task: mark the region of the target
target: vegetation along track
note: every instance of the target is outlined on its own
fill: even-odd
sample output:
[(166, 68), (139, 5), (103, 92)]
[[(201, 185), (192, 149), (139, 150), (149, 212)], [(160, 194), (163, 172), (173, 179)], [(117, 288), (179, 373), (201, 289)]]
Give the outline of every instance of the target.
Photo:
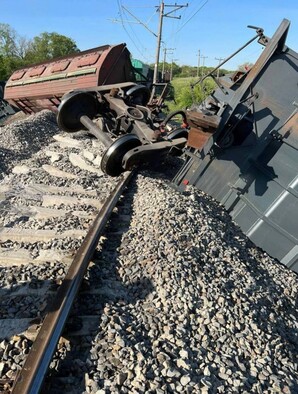
[[(168, 184), (180, 158), (170, 158), (161, 172), (139, 172), (128, 193), (113, 214), (86, 273), (82, 287), (54, 356), (45, 390), (56, 393), (192, 393), (294, 393), (298, 391), (297, 340), (298, 317), (297, 306), (298, 281), (296, 274), (288, 270), (252, 244), (233, 223), (225, 210), (209, 197), (191, 188), (182, 195), (171, 189)], [(15, 233), (14, 227), (36, 232), (53, 230), (60, 236), (49, 240), (1, 239), (1, 269), (0, 273), (1, 309), (0, 376), (3, 391), (8, 390), (25, 359), (37, 331), (31, 319), (38, 325), (66, 272), (70, 261), (69, 251), (77, 249), (98, 208), (91, 205), (90, 200), (105, 199), (118, 181), (102, 176), (97, 165), (102, 147), (97, 141), (78, 135), (72, 139), (59, 133), (51, 114), (44, 112), (30, 118), (34, 128), (22, 123), (0, 129), (4, 140), (13, 141), (0, 149), (9, 151), (11, 160), (5, 162), (5, 171), (9, 174), (0, 182), (3, 230), (0, 234)], [(69, 207), (71, 197), (80, 198), (83, 205)], [(58, 207), (66, 211), (63, 217), (44, 216), (55, 213)], [(83, 232), (64, 237), (66, 229)], [(55, 203), (51, 206), (44, 202), (55, 198)]]

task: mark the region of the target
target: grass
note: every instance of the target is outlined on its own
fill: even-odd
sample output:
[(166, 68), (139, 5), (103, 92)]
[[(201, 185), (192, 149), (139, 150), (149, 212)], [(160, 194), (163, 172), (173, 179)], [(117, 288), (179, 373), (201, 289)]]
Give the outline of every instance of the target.
[(174, 91), (173, 98), (166, 100), (165, 104), (168, 106), (170, 112), (180, 109), (185, 109), (191, 106), (192, 104), (200, 102), (214, 90), (215, 86), (214, 82), (211, 78), (207, 78), (204, 82), (204, 91), (199, 83), (192, 90), (190, 85), (198, 81), (198, 78), (191, 77), (187, 77), (183, 78), (174, 78), (171, 82)]

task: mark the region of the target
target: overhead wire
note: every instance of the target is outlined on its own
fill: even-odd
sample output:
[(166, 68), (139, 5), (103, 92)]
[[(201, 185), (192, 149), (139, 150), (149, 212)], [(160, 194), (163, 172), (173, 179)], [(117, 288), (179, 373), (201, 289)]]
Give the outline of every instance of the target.
[[(143, 45), (138, 36), (135, 32), (131, 25), (129, 25), (131, 31), (130, 33), (125, 25), (123, 18), (124, 13), (125, 15), (125, 10), (122, 4), (121, 0), (117, 0), (118, 7), (121, 20), (122, 26), (132, 43), (140, 55), (145, 59), (150, 62), (149, 58), (146, 54), (146, 49)], [(195, 12), (191, 12), (191, 16), (174, 32), (174, 20), (172, 23), (171, 28), (170, 41), (169, 43), (171, 47), (175, 44), (177, 47), (177, 33), (181, 31), (198, 13), (208, 2), (210, 0), (205, 0), (202, 5), (202, 2), (199, 7)], [(187, 7), (184, 7), (184, 10), (179, 10), (182, 14), (180, 19), (179, 17), (179, 21), (182, 20), (182, 16), (187, 15)], [(162, 47), (166, 47), (166, 41), (168, 41), (168, 37), (162, 40)], [(149, 23), (156, 13), (156, 10), (153, 15), (148, 19), (147, 24)], [(146, 8), (144, 7), (138, 6), (138, 8)], [(192, 4), (190, 1), (188, 5)], [(177, 9), (174, 13), (176, 14)], [(142, 48), (142, 50), (139, 49)]]
[[(184, 7), (180, 9), (175, 11), (175, 15), (177, 11), (179, 11), (180, 17), (177, 22), (177, 19), (172, 21), (172, 30), (171, 34), (166, 36), (165, 40), (163, 41), (168, 42), (170, 36), (169, 46), (173, 46), (177, 47), (180, 39), (180, 35), (177, 35), (177, 34), (199, 11), (202, 7), (200, 7), (197, 11), (193, 12), (193, 8), (192, 7), (193, 3), (194, 2), (190, 1), (187, 3), (187, 7)], [(186, 18), (185, 17), (189, 15), (191, 15), (186, 22), (181, 25), (182, 21)], [(176, 25), (176, 31), (174, 28)]]
[[(121, 0), (117, 0), (118, 8), (122, 26), (128, 36), (132, 42), (134, 46), (138, 52), (142, 57), (144, 59), (148, 62), (150, 62), (150, 59), (145, 55), (146, 49), (142, 44), (137, 35), (134, 31), (130, 24), (129, 24), (132, 33), (135, 37), (139, 43), (139, 47), (136, 43), (134, 39), (127, 29), (124, 22), (123, 18), (123, 14), (125, 14), (125, 12), (123, 12), (123, 6), (121, 2)], [(140, 50), (140, 47), (143, 48), (143, 51)]]
[[(143, 53), (147, 50), (146, 49), (141, 42), (138, 36), (135, 32), (131, 24), (128, 24), (130, 30), (132, 35), (133, 35), (135, 40), (137, 41), (138, 45), (138, 51), (145, 59), (146, 57), (147, 56)], [(125, 14), (125, 9), (124, 11), (124, 16)], [(135, 45), (137, 45), (136, 43)]]
[(122, 26), (129, 38), (138, 52), (142, 57), (145, 57), (143, 52), (141, 51), (128, 31), (125, 26), (123, 18), (123, 10), (121, 0), (117, 0), (118, 7), (119, 13), (120, 18)]
[(176, 31), (176, 35), (180, 30), (181, 32), (182, 28), (186, 26), (186, 23), (187, 25), (190, 21), (191, 20), (195, 17), (200, 10), (207, 4), (209, 0), (205, 0), (205, 1), (192, 16), (181, 26), (179, 30)]

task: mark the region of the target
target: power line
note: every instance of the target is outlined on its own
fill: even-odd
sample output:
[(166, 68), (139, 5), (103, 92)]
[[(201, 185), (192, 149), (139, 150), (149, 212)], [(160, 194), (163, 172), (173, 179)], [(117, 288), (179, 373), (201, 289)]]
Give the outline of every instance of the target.
[[(159, 10), (159, 21), (158, 34), (156, 34), (150, 30), (148, 26), (135, 16), (126, 8), (122, 5), (120, 0), (117, 0), (119, 10), (121, 19), (122, 26), (136, 47), (139, 52), (140, 52), (131, 36), (130, 35), (124, 25), (124, 21), (122, 15), (122, 11), (123, 9), (132, 16), (135, 20), (149, 31), (155, 36), (157, 37), (157, 41), (156, 58), (154, 68), (153, 80), (153, 84), (156, 84), (158, 77), (158, 66), (159, 62), (160, 50), (162, 36), (162, 32), (163, 18), (168, 17), (168, 18), (181, 19), (181, 16), (177, 17), (172, 15), (176, 11), (188, 6), (188, 4), (184, 5), (178, 5), (176, 2), (174, 5), (170, 4), (165, 4), (163, 0), (160, 1), (160, 5), (155, 7)], [(166, 8), (173, 8), (165, 12)], [(154, 95), (154, 88), (153, 93)]]
[(194, 16), (207, 4), (209, 0), (206, 0), (204, 4), (203, 2), (203, 4), (189, 19), (181, 26), (179, 30), (176, 31), (176, 35), (180, 30), (182, 30), (183, 27), (192, 19), (193, 19)]
[(185, 20), (189, 18), (192, 13), (192, 11), (189, 13), (188, 11), (191, 6), (192, 8), (192, 5), (193, 1), (187, 1), (188, 7), (184, 7), (184, 8), (179, 10), (179, 15), (182, 17), (177, 20), (173, 20), (167, 24), (172, 27), (171, 28), (171, 29), (163, 34), (163, 41), (167, 43), (168, 46), (174, 46), (178, 47), (181, 40), (181, 36), (180, 34), (176, 34), (177, 30), (179, 30), (181, 25), (183, 24)]
[[(171, 16), (171, 14), (179, 9), (183, 8), (188, 6), (188, 4), (184, 5), (179, 5), (175, 3), (175, 5), (165, 5), (163, 0), (162, 0), (159, 7), (159, 25), (157, 42), (156, 59), (154, 68), (153, 83), (154, 84), (156, 84), (158, 77), (158, 68), (160, 51), (160, 47), (162, 34), (162, 30), (163, 18), (166, 17), (178, 19), (181, 19), (181, 16), (177, 17), (175, 16)], [(175, 8), (165, 13), (164, 13), (165, 7), (170, 7)], [(152, 94), (153, 96), (155, 92), (155, 88), (153, 86), (153, 90)]]
[[(123, 7), (120, 0), (117, 0), (118, 7), (119, 11), (120, 21), (122, 25), (123, 28), (130, 39), (138, 52), (141, 56), (148, 59), (144, 54), (142, 51), (140, 51), (139, 47), (135, 42), (131, 35), (126, 28), (124, 22), (122, 14), (122, 7)], [(140, 46), (142, 47), (142, 45), (140, 42)]]
[(147, 29), (147, 30), (155, 36), (157, 37), (156, 33), (155, 33), (150, 29), (149, 28), (147, 25), (147, 24), (144, 23), (130, 12), (126, 7), (122, 5), (122, 8), (130, 14), (133, 18), (137, 20), (137, 22)]
[[(137, 51), (141, 54), (142, 58), (149, 63), (153, 61), (153, 59), (148, 57), (147, 49), (145, 48), (144, 44), (145, 43), (140, 40), (139, 36), (133, 27), (133, 26), (130, 22), (128, 25), (129, 30), (130, 28), (131, 33), (135, 39), (138, 45)], [(124, 6), (124, 13), (126, 9)], [(137, 21), (136, 23), (138, 23)]]

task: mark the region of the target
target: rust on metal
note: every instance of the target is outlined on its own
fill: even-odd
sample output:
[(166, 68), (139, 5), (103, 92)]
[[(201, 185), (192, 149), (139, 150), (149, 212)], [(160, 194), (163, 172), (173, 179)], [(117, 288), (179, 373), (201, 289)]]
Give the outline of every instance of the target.
[(187, 146), (190, 147), (197, 149), (201, 149), (204, 145), (208, 139), (208, 138), (213, 134), (209, 132), (205, 132), (202, 128), (198, 127), (195, 128), (191, 127), (188, 134)]
[(206, 115), (197, 111), (193, 110), (189, 111), (187, 111), (187, 120), (191, 127), (192, 126), (197, 127), (201, 127), (204, 131), (213, 132), (217, 129), (218, 125), (219, 125), (220, 117), (216, 115)]
[(5, 99), (12, 105), (27, 113), (37, 112), (46, 108), (56, 112), (61, 98), (65, 93), (71, 90), (92, 87), (129, 81), (131, 82), (135, 81), (132, 65), (130, 59), (130, 53), (126, 47), (126, 44), (122, 43), (114, 46), (107, 45), (91, 49), (61, 58), (35, 65), (29, 66), (20, 70), (15, 71), (8, 80), (5, 89)]
[(201, 149), (209, 138), (216, 130), (219, 124), (220, 118), (216, 115), (206, 115), (203, 113), (193, 110), (188, 110), (187, 113), (187, 121), (191, 127), (188, 134), (187, 146), (197, 149)]
[(49, 365), (64, 327), (66, 321), (86, 270), (96, 247), (100, 236), (112, 211), (120, 197), (124, 188), (132, 177), (133, 173), (127, 172), (123, 177), (111, 194), (97, 216), (93, 223), (75, 257), (57, 293), (50, 310), (45, 319), (34, 342), (23, 367), (16, 380), (11, 394), (35, 394), (39, 392), (42, 386)]

